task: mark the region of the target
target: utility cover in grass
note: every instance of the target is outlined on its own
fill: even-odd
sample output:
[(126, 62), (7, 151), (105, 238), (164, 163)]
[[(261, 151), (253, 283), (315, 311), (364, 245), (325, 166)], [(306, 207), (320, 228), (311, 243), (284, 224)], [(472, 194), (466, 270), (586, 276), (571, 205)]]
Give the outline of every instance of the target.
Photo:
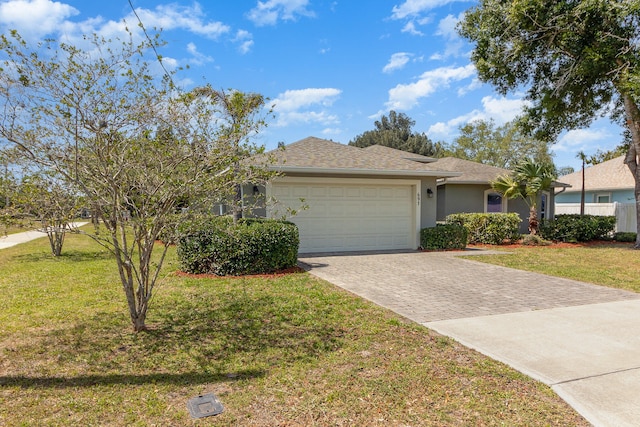
[(187, 406), (192, 417), (193, 418), (202, 418), (219, 414), (223, 412), (223, 406), (213, 393), (208, 393), (192, 398), (187, 402)]

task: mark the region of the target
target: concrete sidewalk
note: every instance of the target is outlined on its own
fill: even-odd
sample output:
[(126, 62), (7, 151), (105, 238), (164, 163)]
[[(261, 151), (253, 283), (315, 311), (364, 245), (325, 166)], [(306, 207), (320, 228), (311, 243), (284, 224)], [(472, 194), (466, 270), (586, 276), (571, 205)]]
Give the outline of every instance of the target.
[(300, 257), (301, 264), (313, 274), (460, 342), (510, 366), (548, 385), (590, 422), (596, 426), (640, 426), (640, 294), (564, 279), (495, 266), (458, 258), (459, 253), (412, 253), (319, 255)]
[[(16, 245), (34, 240), (39, 238), (46, 237), (46, 233), (42, 231), (33, 230), (29, 231), (23, 232), (18, 233), (10, 234), (6, 236), (0, 236), (0, 249), (8, 248)], [(77, 228), (87, 224), (87, 222), (75, 222), (77, 223), (72, 223), (72, 227)]]

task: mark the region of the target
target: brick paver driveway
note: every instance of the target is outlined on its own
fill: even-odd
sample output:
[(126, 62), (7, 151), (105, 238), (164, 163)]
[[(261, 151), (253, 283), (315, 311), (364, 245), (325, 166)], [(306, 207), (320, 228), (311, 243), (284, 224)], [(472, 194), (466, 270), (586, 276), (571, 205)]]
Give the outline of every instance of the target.
[[(564, 279), (500, 267), (459, 258), (460, 252), (413, 252), (402, 253), (373, 253), (329, 255), (325, 254), (300, 256), (301, 265), (315, 275), (400, 314), (419, 323), (451, 319), (537, 310), (634, 299), (640, 299), (640, 294)], [(467, 251), (464, 255), (478, 253), (480, 251)]]
[(301, 260), (311, 273), (477, 350), (547, 384), (595, 426), (634, 427), (640, 425), (640, 336), (637, 332), (640, 327), (640, 294), (495, 266), (458, 258), (459, 252), (435, 253), (409, 252), (405, 253), (304, 256)]

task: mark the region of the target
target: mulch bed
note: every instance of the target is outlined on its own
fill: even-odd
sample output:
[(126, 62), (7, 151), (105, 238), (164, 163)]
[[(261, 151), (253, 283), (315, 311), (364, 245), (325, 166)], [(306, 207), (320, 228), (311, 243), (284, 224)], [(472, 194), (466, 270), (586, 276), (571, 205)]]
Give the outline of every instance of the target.
[(561, 242), (553, 242), (549, 245), (541, 245), (537, 246), (533, 245), (523, 245), (522, 243), (518, 242), (510, 244), (496, 245), (471, 244), (466, 247), (470, 248), (480, 248), (484, 249), (489, 248), (507, 248), (535, 247), (566, 248), (591, 247), (605, 246), (624, 247), (633, 248), (634, 243), (628, 242), (622, 242), (602, 240), (593, 240), (595, 241), (573, 243)]

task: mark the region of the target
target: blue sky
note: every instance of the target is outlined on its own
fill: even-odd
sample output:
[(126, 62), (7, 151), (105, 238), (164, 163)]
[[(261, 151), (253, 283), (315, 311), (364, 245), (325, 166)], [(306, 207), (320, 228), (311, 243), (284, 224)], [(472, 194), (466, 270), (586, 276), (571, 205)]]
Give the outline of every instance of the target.
[[(469, 57), (472, 46), (456, 34), (455, 25), (464, 11), (474, 5), (475, 1), (432, 0), (355, 1), (351, 0), (215, 0), (185, 1), (131, 0), (146, 28), (163, 28), (162, 37), (168, 44), (162, 51), (167, 68), (190, 67), (178, 74), (178, 80), (185, 89), (208, 83), (217, 88), (262, 93), (274, 106), (275, 116), (256, 141), (271, 149), (281, 141), (288, 144), (311, 135), (345, 143), (367, 130), (373, 129), (375, 120), (392, 109), (406, 114), (416, 121), (414, 131), (425, 132), (432, 140), (450, 142), (457, 136), (459, 126), (475, 119), (493, 119), (500, 125), (516, 116), (522, 105), (521, 94), (499, 95), (488, 85), (480, 83)], [(78, 40), (84, 34), (93, 32), (112, 37), (121, 35), (124, 23), (138, 32), (137, 21), (127, 0), (0, 0), (0, 31), (16, 29), (29, 40), (51, 37)], [(552, 148), (557, 166), (581, 166), (575, 155), (582, 149), (588, 154), (613, 148), (621, 142), (620, 128), (603, 119), (589, 128), (564, 133)]]

